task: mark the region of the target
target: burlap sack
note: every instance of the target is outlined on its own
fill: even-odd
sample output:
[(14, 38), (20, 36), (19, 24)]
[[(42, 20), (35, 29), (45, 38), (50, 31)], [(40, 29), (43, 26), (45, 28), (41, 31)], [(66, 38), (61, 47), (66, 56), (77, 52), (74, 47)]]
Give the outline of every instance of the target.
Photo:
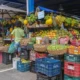
[(20, 45), (22, 46), (26, 46), (30, 41), (30, 39), (28, 38), (23, 38), (22, 40), (21, 38)]
[(8, 50), (9, 46), (0, 46), (0, 51), (3, 52), (8, 52)]

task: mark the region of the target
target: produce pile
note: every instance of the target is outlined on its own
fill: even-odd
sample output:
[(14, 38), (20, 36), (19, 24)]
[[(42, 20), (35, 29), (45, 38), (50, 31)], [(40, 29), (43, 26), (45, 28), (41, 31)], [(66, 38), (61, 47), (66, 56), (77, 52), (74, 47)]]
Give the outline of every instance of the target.
[(68, 53), (71, 54), (75, 54), (80, 55), (80, 46), (76, 47), (77, 46), (70, 45), (68, 48)]
[(19, 20), (23, 23), (25, 24), (23, 25), (29, 25), (28, 28), (42, 27), (51, 27), (55, 26), (55, 24), (60, 27), (61, 27), (62, 24), (64, 24), (64, 26), (73, 27), (80, 27), (80, 25), (79, 20), (77, 20), (73, 18), (68, 17), (61, 15), (56, 15), (53, 19), (54, 14), (50, 13), (52, 14), (46, 14), (45, 12), (45, 18), (44, 16), (43, 20), (39, 20), (38, 17), (38, 15), (36, 15), (32, 13), (32, 15), (31, 13), (28, 17), (27, 15), (25, 19), (24, 19), (21, 17), (19, 17)]
[(45, 30), (38, 31), (32, 34), (32, 36), (38, 37), (37, 36), (45, 37), (45, 36), (50, 38), (51, 39), (55, 38), (56, 36), (56, 38), (70, 36), (68, 37), (72, 37), (72, 34), (69, 32), (65, 30), (62, 29), (58, 30), (47, 30), (43, 31)]
[(49, 45), (47, 48), (47, 50), (51, 50), (49, 51), (54, 50), (63, 50), (68, 48), (68, 45), (62, 45), (58, 44), (56, 45)]

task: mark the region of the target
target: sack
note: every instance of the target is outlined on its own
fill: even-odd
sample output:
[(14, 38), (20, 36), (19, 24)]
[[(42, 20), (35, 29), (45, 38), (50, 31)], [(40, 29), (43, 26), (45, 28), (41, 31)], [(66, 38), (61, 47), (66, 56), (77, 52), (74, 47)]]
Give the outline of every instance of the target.
[(27, 46), (28, 42), (29, 44), (30, 39), (24, 38), (22, 40), (21, 38), (20, 45), (23, 46)]
[(9, 45), (8, 53), (13, 53), (17, 50), (16, 49), (14, 45), (16, 43), (12, 42), (10, 46)]
[(0, 46), (0, 51), (3, 52), (8, 52), (8, 50), (9, 46)]

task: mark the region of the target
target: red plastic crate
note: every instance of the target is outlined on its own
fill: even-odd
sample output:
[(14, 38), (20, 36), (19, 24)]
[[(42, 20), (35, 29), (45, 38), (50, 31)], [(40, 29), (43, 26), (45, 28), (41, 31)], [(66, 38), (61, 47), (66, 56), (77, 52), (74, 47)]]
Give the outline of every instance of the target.
[(45, 53), (40, 53), (33, 51), (31, 51), (30, 54), (30, 60), (33, 61), (34, 61), (38, 58), (44, 58), (48, 55)]
[(80, 77), (80, 63), (68, 62), (65, 61), (64, 64), (64, 74), (69, 75), (67, 76)]
[(48, 55), (45, 53), (40, 53), (36, 52), (36, 58), (44, 58)]
[(2, 63), (2, 52), (0, 52), (0, 63)]

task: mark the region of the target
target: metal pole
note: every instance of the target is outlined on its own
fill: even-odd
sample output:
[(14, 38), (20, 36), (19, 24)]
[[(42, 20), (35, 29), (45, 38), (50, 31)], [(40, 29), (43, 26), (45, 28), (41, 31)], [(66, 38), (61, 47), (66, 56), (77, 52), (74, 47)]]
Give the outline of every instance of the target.
[(29, 13), (29, 3), (28, 5), (29, 1), (30, 0), (26, 0), (26, 8), (27, 14), (26, 15), (30, 14)]

